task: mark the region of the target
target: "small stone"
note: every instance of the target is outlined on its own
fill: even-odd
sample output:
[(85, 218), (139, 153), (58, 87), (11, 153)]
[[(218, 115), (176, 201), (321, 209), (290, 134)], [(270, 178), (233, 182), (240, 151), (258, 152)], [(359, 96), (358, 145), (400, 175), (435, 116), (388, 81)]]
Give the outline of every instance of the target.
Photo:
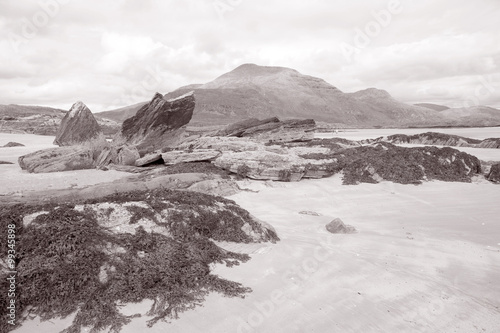
[(354, 227), (349, 225), (345, 225), (343, 221), (339, 218), (336, 218), (326, 225), (326, 229), (331, 233), (335, 233), (348, 234), (357, 232), (355, 228)]

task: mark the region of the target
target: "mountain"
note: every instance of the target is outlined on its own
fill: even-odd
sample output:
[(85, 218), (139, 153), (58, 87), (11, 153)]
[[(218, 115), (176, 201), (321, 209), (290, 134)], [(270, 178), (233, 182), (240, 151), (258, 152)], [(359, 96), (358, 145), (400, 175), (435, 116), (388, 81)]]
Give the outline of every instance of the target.
[(500, 110), (493, 108), (485, 106), (471, 106), (473, 107), (452, 108), (439, 112), (439, 114), (444, 116), (449, 119), (454, 123), (461, 124), (466, 124), (469, 126), (475, 126), (479, 127), (484, 126), (500, 126)]
[[(318, 121), (333, 123), (341, 123), (358, 126), (391, 126), (428, 125), (446, 121), (438, 114), (432, 110), (402, 103), (392, 98), (387, 92), (373, 88), (353, 93), (345, 93), (322, 79), (302, 74), (295, 70), (289, 68), (260, 66), (253, 64), (244, 64), (208, 83), (201, 85), (194, 89), (197, 97), (197, 103), (191, 124), (225, 124), (248, 118), (264, 118), (275, 116), (281, 119), (292, 118), (312, 118)], [(166, 95), (170, 98), (174, 98), (187, 92), (193, 86), (180, 88)]]
[(108, 119), (112, 120), (116, 122), (121, 123), (127, 119), (134, 116), (140, 108), (147, 104), (147, 102), (141, 102), (136, 104), (128, 106), (113, 110), (100, 112), (94, 114), (94, 116), (101, 118)]
[(447, 106), (435, 104), (429, 103), (420, 103), (416, 104), (413, 105), (417, 106), (422, 107), (430, 109), (437, 111), (443, 111), (449, 109), (449, 107)]
[[(253, 64), (244, 64), (208, 83), (185, 86), (165, 95), (165, 98), (175, 98), (194, 90), (196, 97), (196, 105), (190, 125), (222, 125), (236, 122), (244, 119), (277, 117), (281, 119), (300, 118), (312, 118), (318, 122), (332, 123), (354, 127), (399, 127), (416, 126), (420, 127), (441, 126), (490, 126), (500, 124), (500, 113), (493, 109), (482, 107), (468, 108), (463, 110), (451, 109), (445, 106), (426, 103), (415, 105), (406, 104), (396, 100), (387, 91), (371, 88), (351, 93), (345, 93), (322, 79), (302, 74), (292, 68), (261, 66)], [(97, 116), (107, 117), (119, 122), (137, 112), (146, 102), (120, 109), (98, 113)]]

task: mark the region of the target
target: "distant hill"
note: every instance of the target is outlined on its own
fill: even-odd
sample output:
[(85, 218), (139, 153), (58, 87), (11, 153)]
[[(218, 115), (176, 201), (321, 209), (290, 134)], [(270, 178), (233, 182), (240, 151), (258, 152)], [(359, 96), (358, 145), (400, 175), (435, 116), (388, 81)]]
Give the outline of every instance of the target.
[[(8, 105), (0, 105), (0, 132), (9, 133), (23, 133), (45, 135), (55, 135), (60, 124), (67, 111), (61, 109), (46, 107), (17, 105), (12, 104)], [(101, 117), (96, 117), (96, 119), (106, 135), (111, 135), (115, 133), (120, 129), (120, 125), (116, 121), (105, 119), (101, 119)]]
[(455, 108), (451, 108), (440, 112), (439, 114), (444, 116), (449, 119), (454, 123), (459, 124), (466, 124), (469, 126), (500, 126), (500, 110), (493, 108), (485, 106), (471, 106), (473, 107)]
[(125, 120), (134, 116), (141, 107), (148, 103), (146, 102), (143, 102), (132, 105), (113, 110), (94, 113), (95, 117), (103, 118), (112, 120), (116, 122), (121, 123)]
[(35, 115), (48, 115), (55, 116), (64, 115), (65, 110), (55, 108), (38, 106), (29, 106), (13, 104), (7, 105), (0, 105), (0, 119), (4, 117), (23, 117)]
[(61, 120), (65, 116), (66, 111), (54, 108), (37, 106), (28, 106), (9, 104), (11, 105), (0, 105), (0, 132), (15, 133), (24, 133), (46, 135), (55, 135), (56, 132)]
[(435, 104), (429, 103), (419, 103), (417, 104), (413, 104), (416, 106), (422, 107), (434, 110), (440, 112), (438, 111), (443, 111), (449, 109), (449, 107), (447, 106)]

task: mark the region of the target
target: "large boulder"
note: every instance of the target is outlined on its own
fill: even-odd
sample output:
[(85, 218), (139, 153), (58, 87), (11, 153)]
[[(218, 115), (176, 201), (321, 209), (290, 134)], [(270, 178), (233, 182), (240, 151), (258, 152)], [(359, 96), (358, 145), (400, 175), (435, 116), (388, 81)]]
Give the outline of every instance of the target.
[(77, 101), (71, 108), (67, 114), (63, 118), (57, 131), (54, 143), (60, 146), (68, 146), (78, 144), (92, 139), (102, 133), (98, 123), (91, 112), (84, 103)]
[(194, 94), (192, 92), (173, 99), (165, 99), (161, 94), (157, 93), (149, 103), (141, 108), (136, 115), (124, 121), (122, 126), (121, 135), (125, 138), (127, 143), (137, 145), (138, 148), (142, 155), (164, 148), (171, 147), (175, 147), (180, 141), (185, 130), (184, 126), (188, 124), (192, 117), (195, 104)]
[(497, 183), (500, 183), (500, 163), (492, 165), (488, 174), (486, 177), (489, 181)]
[(90, 149), (74, 146), (76, 147), (68, 147), (52, 148), (34, 152), (23, 156), (19, 157), (18, 162), (21, 168), (31, 173), (44, 173), (65, 171), (74, 170), (89, 169), (93, 168), (93, 155)]
[(117, 157), (116, 164), (123, 165), (127, 165), (131, 166), (135, 165), (136, 159), (137, 161), (140, 157), (138, 150), (134, 147), (132, 147), (125, 145), (126, 146), (122, 146), (117, 149)]

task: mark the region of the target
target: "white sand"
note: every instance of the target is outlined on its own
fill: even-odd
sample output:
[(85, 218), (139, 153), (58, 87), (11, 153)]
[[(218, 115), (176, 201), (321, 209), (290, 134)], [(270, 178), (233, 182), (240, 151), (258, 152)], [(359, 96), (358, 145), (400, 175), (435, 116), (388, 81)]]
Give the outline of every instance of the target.
[[(339, 175), (331, 178), (290, 183), (245, 181), (240, 184), (258, 192), (242, 192), (230, 198), (259, 218), (273, 224), (282, 240), (276, 244), (224, 244), (225, 248), (250, 253), (252, 260), (234, 268), (215, 266), (215, 272), (228, 279), (240, 282), (254, 290), (244, 299), (223, 297), (217, 294), (210, 294), (203, 306), (183, 314), (170, 324), (160, 323), (149, 329), (145, 325), (147, 318), (136, 318), (122, 332), (405, 332), (497, 332), (500, 325), (500, 210), (500, 186), (479, 180), (473, 183), (430, 182), (417, 186), (388, 183), (342, 186)], [(29, 321), (13, 332), (21, 333), (56, 333), (68, 326), (71, 318), (41, 323), (37, 319)], [(325, 224), (337, 217), (357, 228), (360, 233), (348, 235), (332, 235), (325, 231)], [(127, 312), (146, 312), (149, 305), (145, 304), (127, 307)], [(321, 216), (300, 215), (298, 211), (317, 211)], [(85, 173), (77, 170), (76, 176)]]
[[(216, 267), (216, 273), (254, 289), (245, 299), (224, 298), (215, 294), (209, 296), (203, 306), (182, 314), (180, 318), (170, 324), (160, 323), (148, 330), (145, 325), (146, 318), (135, 319), (122, 332), (403, 332), (495, 332), (500, 326), (500, 220), (500, 187), (484, 182), (468, 184), (460, 183), (429, 182), (419, 186), (412, 186), (389, 183), (342, 186), (339, 177), (303, 181), (299, 183), (268, 183), (247, 181), (242, 184), (260, 192), (244, 192), (230, 197), (258, 217), (273, 224), (282, 240), (276, 244), (245, 245), (231, 244), (226, 248), (252, 253), (252, 260), (236, 268)], [(360, 233), (349, 235), (331, 235), (323, 227), (336, 216), (355, 226)], [(66, 322), (55, 321), (37, 326), (33, 320), (15, 332), (55, 332), (65, 327)], [(299, 215), (304, 209), (319, 212), (321, 216)]]

